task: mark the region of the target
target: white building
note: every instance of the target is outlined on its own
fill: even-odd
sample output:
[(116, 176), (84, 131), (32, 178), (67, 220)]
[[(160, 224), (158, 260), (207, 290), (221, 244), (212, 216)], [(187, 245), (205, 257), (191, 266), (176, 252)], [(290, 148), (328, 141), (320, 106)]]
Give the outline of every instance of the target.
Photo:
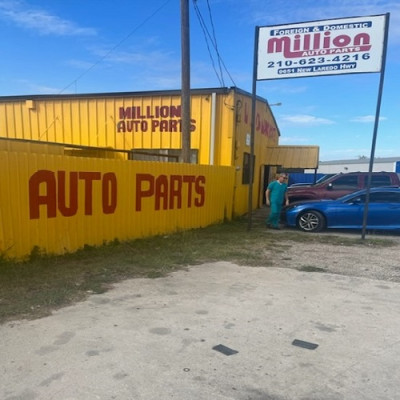
[[(320, 161), (317, 173), (334, 173), (363, 172), (369, 172), (369, 158), (361, 158), (359, 159), (340, 160), (326, 161)], [(396, 172), (400, 173), (400, 155), (399, 157), (381, 158), (375, 158), (373, 165), (373, 171), (376, 172), (384, 171), (389, 172)], [(316, 170), (305, 170), (305, 172), (310, 173), (314, 173)]]

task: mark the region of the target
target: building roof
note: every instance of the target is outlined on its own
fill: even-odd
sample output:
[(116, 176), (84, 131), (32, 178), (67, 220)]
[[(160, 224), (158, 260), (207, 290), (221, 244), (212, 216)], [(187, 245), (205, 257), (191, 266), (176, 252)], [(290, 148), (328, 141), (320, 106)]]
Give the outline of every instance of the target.
[(274, 165), (279, 166), (286, 169), (293, 168), (303, 168), (316, 169), (318, 168), (319, 152), (319, 146), (274, 146), (272, 147), (267, 147), (266, 158), (269, 165)]
[[(367, 164), (371, 161), (370, 160), (369, 158), (361, 158), (357, 159), (340, 160), (324, 161), (320, 161), (319, 164), (322, 165), (332, 165), (353, 164)], [(374, 158), (374, 163), (388, 163), (393, 162), (400, 161), (400, 156), (398, 157), (390, 157)]]

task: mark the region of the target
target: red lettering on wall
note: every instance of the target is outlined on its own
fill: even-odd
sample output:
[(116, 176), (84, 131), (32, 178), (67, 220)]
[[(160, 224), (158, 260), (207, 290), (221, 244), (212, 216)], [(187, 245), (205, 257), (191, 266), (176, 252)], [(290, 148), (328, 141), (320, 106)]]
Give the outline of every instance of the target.
[(150, 197), (153, 196), (154, 192), (154, 177), (150, 174), (136, 174), (136, 211), (141, 211), (142, 207), (142, 199), (146, 197)]
[[(271, 138), (277, 135), (277, 130), (275, 126), (271, 123), (262, 115), (258, 112), (255, 117), (255, 132), (259, 132), (263, 135)], [(250, 123), (249, 107), (248, 106), (247, 102), (245, 102), (244, 105), (244, 123), (246, 124)]]
[(166, 175), (160, 175), (155, 181), (155, 200), (156, 198), (155, 206), (155, 210), (160, 210), (160, 204), (162, 201), (163, 205), (162, 209), (167, 210), (168, 208), (168, 179)]
[(106, 173), (103, 175), (102, 186), (102, 208), (104, 214), (112, 214), (115, 212), (117, 204), (117, 181), (115, 173)]
[(204, 176), (200, 176), (196, 178), (195, 185), (195, 191), (199, 196), (200, 197), (196, 198), (194, 202), (195, 206), (200, 207), (202, 207), (204, 205), (205, 201), (205, 186), (204, 188), (205, 182), (205, 178)]
[(170, 180), (170, 208), (173, 209), (175, 208), (175, 199), (177, 204), (176, 208), (181, 210), (182, 206), (182, 180), (183, 180), (182, 176), (176, 175), (171, 175)]
[(181, 209), (183, 203), (189, 208), (193, 206), (198, 207), (204, 206), (205, 202), (205, 184), (206, 180), (205, 176), (183, 175), (162, 175), (156, 176), (149, 174), (136, 174), (136, 202), (135, 211), (141, 211), (145, 200), (151, 200), (155, 210), (164, 210)]
[(92, 201), (93, 187), (93, 180), (100, 180), (101, 178), (101, 173), (99, 172), (79, 172), (79, 178), (84, 180), (85, 184), (85, 197), (84, 195), (85, 203), (85, 215), (92, 215), (92, 207), (93, 199)]
[[(39, 218), (40, 214), (40, 205), (47, 205), (47, 217), (52, 218), (56, 217), (56, 181), (54, 172), (46, 170), (40, 170), (33, 174), (29, 180), (29, 201), (30, 219), (35, 219)], [(40, 195), (40, 190), (41, 186), (44, 190), (45, 194)]]
[[(114, 213), (117, 205), (117, 180), (114, 173), (107, 173), (102, 176), (101, 172), (74, 171), (72, 172), (60, 171), (55, 172), (46, 170), (39, 170), (32, 175), (29, 180), (29, 205), (30, 219), (40, 219), (40, 205), (46, 206), (48, 218), (55, 218), (58, 210), (62, 216), (69, 217), (76, 215), (79, 210), (79, 198), (83, 195), (84, 203), (84, 215), (93, 215), (93, 192), (100, 191), (102, 202), (102, 210), (104, 214), (109, 214)], [(83, 190), (79, 190), (80, 186), (79, 181), (83, 182)], [(101, 187), (95, 184), (96, 181), (101, 181)]]
[(183, 176), (183, 182), (188, 184), (188, 190), (187, 207), (190, 207), (192, 203), (193, 184), (195, 182), (196, 178), (195, 176)]
[(66, 171), (58, 171), (57, 175), (58, 187), (58, 209), (62, 215), (67, 217), (72, 216), (76, 214), (78, 209), (78, 198), (77, 194), (78, 190), (78, 172), (70, 172), (69, 177), (69, 208), (66, 204)]

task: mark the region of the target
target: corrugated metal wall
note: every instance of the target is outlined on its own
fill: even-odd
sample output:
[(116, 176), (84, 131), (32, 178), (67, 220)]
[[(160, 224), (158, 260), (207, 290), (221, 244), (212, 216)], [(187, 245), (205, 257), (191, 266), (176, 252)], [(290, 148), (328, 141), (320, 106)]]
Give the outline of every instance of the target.
[(268, 158), (270, 165), (274, 165), (289, 169), (290, 168), (311, 168), (315, 169), (318, 167), (319, 157), (319, 146), (271, 146), (267, 148), (266, 157)]
[[(118, 95), (112, 96), (64, 97), (56, 97), (37, 99), (18, 99), (0, 102), (0, 136), (4, 137), (98, 147), (106, 147), (123, 150), (142, 149), (181, 149), (181, 99), (179, 95), (169, 95), (166, 91), (165, 95), (122, 96)], [(199, 151), (199, 161), (203, 164), (209, 164), (209, 156), (211, 100), (211, 95), (192, 95), (191, 100), (191, 148)]]
[[(180, 154), (181, 142), (180, 124), (181, 118), (181, 101), (180, 92), (161, 92), (119, 93), (80, 95), (46, 96), (27, 97), (13, 96), (0, 99), (0, 137), (60, 143), (78, 146), (90, 146), (98, 149), (64, 149), (64, 154), (88, 157), (149, 159), (170, 160)], [(245, 176), (250, 150), (252, 96), (236, 88), (229, 89), (209, 89), (199, 92), (193, 91), (191, 97), (191, 144), (193, 163), (231, 166), (235, 166), (234, 201), (234, 215), (242, 215), (248, 211), (248, 194), (249, 186)], [(254, 149), (254, 157), (253, 208), (260, 206), (265, 184), (271, 178), (264, 174), (266, 165), (274, 166), (279, 165), (289, 168), (310, 168), (318, 163), (318, 148), (314, 146), (298, 150), (298, 146), (279, 146), (279, 130), (267, 101), (257, 97), (256, 106)], [(121, 154), (104, 151), (100, 148), (122, 150)]]
[(107, 241), (137, 238), (192, 228), (203, 227), (232, 217), (233, 192), (235, 171), (233, 167), (202, 166), (189, 164), (145, 162), (65, 156), (42, 152), (31, 153), (27, 143), (25, 151), (0, 150), (0, 252), (4, 257), (19, 258), (27, 257), (35, 245), (46, 252), (58, 254), (74, 251), (85, 245), (99, 245)]
[[(249, 188), (248, 184), (243, 184), (244, 164), (244, 156), (250, 154), (251, 111), (252, 104), (251, 97), (239, 93), (229, 104), (236, 110), (234, 124), (232, 129), (233, 133), (233, 149), (229, 148), (234, 154), (233, 159), (233, 163), (236, 167), (236, 176), (234, 213), (237, 215), (242, 215), (248, 211), (248, 196)], [(265, 154), (268, 147), (277, 145), (279, 138), (279, 131), (269, 107), (266, 103), (258, 99), (256, 103), (255, 138), (254, 139), (254, 154), (255, 158), (254, 163), (253, 201), (253, 208), (261, 206), (260, 198), (263, 194), (263, 166), (271, 163)]]

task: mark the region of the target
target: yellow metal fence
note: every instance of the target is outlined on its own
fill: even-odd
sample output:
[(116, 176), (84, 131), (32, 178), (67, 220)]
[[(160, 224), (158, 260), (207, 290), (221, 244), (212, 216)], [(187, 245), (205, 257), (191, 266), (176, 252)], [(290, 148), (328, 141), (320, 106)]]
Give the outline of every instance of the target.
[(145, 162), (68, 156), (48, 153), (15, 151), (0, 149), (0, 251), (3, 257), (21, 259), (27, 257), (36, 246), (49, 255), (75, 251), (85, 245), (99, 245), (115, 239), (126, 240), (206, 226), (232, 217), (235, 168), (173, 163)]

